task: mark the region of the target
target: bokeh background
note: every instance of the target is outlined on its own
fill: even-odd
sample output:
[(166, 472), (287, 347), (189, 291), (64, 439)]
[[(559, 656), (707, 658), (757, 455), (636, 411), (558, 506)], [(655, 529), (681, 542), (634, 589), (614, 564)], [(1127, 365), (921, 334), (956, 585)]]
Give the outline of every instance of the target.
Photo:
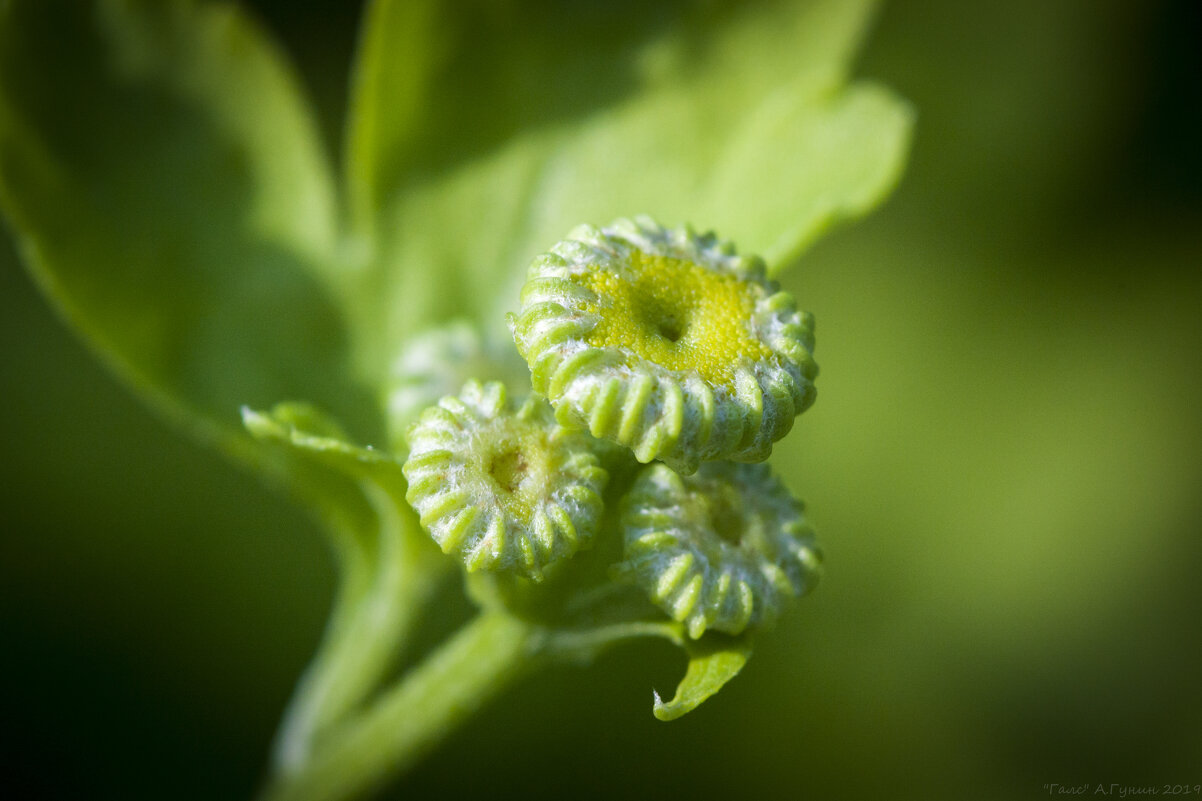
[[(1196, 2), (927, 2), (886, 5), (858, 63), (857, 74), (883, 81), (916, 104), (919, 116), (911, 166), (897, 192), (878, 213), (821, 241), (787, 282), (819, 322), (820, 397), (774, 460), (808, 504), (829, 557), (826, 583), (761, 644), (744, 674), (696, 713), (669, 725), (651, 718), (651, 687), (668, 691), (684, 665), (677, 651), (654, 643), (625, 646), (586, 670), (561, 669), (522, 684), (460, 731), (394, 792), (395, 797), (1020, 798), (1047, 797), (1049, 785), (1202, 785), (1202, 162), (1201, 13)], [(32, 798), (245, 798), (258, 785), (275, 722), (321, 631), (334, 580), (320, 534), (297, 509), (155, 418), (97, 364), (36, 293), (4, 238), (0, 247), (0, 766), (5, 785), (28, 781)], [(334, 150), (358, 12), (354, 3), (251, 2), (293, 55), (322, 109)]]

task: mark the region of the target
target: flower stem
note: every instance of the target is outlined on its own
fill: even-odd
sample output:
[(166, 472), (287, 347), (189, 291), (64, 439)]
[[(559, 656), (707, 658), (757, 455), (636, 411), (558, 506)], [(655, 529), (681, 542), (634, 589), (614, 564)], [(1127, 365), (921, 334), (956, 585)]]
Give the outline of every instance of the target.
[(344, 571), (344, 579), (329, 626), (316, 657), (301, 680), (281, 726), (274, 752), (275, 768), (282, 776), (300, 770), (308, 761), (317, 741), (372, 693), (400, 656), (405, 640), (427, 599), (445, 575), (438, 552), (413, 535), (414, 521), (407, 521), (391, 495), (368, 481), (361, 487), (375, 510), (378, 520), (377, 540), (372, 557), (351, 562)]
[(294, 772), (279, 776), (263, 795), (261, 801), (343, 801), (364, 796), (394, 775), (403, 772), (499, 691), (537, 664), (546, 636), (545, 630), (502, 612), (483, 612), (392, 687), (357, 715), (348, 719), (321, 741), (309, 761)]

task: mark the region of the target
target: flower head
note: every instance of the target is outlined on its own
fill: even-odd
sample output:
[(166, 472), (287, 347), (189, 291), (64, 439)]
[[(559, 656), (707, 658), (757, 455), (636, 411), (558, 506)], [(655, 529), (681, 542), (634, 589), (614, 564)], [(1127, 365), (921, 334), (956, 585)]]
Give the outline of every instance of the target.
[(818, 581), (822, 555), (805, 520), (801, 503), (794, 499), (767, 466), (721, 462), (704, 464), (695, 475), (682, 476), (663, 464), (645, 467), (625, 499), (621, 518), (625, 545), (625, 560), (617, 568), (619, 574), (632, 577), (666, 613), (688, 626), (689, 635), (697, 638), (708, 628), (735, 635), (750, 627), (772, 622), (787, 599), (804, 594)]
[(538, 581), (547, 565), (568, 557), (589, 544), (596, 530), (602, 507), (601, 494), (609, 477), (591, 448), (589, 435), (559, 426), (546, 402), (537, 396), (527, 399), (515, 412), (509, 404), (503, 384), (468, 381), (458, 396), (447, 396), (426, 410), (408, 432), (411, 451), (402, 469), (410, 485), (406, 498), (419, 514), (421, 522), (445, 553), (458, 552), (468, 570), (512, 571)]
[(547, 396), (561, 421), (629, 447), (640, 461), (662, 460), (682, 472), (693, 472), (701, 462), (719, 459), (761, 462), (814, 398), (813, 317), (799, 312), (792, 297), (766, 278), (764, 263), (759, 258), (737, 255), (732, 245), (709, 234), (699, 236), (687, 228), (665, 229), (646, 217), (618, 221), (603, 229), (583, 225), (532, 264), (518, 314), (510, 320), (517, 347), (531, 368), (533, 388)]

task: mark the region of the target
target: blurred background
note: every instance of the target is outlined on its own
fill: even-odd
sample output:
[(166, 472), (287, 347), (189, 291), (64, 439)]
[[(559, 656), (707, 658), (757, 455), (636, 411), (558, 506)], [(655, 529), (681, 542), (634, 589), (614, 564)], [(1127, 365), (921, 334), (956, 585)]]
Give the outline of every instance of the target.
[[(1202, 7), (1193, 2), (1017, 2), (978, 4), (934, 0), (885, 5), (855, 71), (891, 86), (919, 110), (913, 158), (899, 190), (878, 213), (823, 240), (786, 282), (818, 320), (819, 400), (773, 460), (808, 506), (829, 557), (825, 583), (761, 643), (746, 671), (698, 712), (670, 725), (651, 718), (651, 688), (669, 692), (684, 665), (676, 650), (653, 643), (625, 646), (586, 670), (561, 669), (526, 683), (478, 716), (393, 792), (393, 797), (1042, 798), (1051, 785), (1202, 785), (1202, 369), (1202, 63)], [(97, 364), (36, 293), (4, 238), (0, 251), (0, 733), (3, 782), (29, 781), (34, 798), (245, 798), (257, 787), (275, 723), (320, 634), (333, 586), (333, 569), (317, 529), (295, 508), (153, 417)], [(291, 52), (324, 112), (330, 149), (335, 150), (358, 14), (356, 4), (265, 1), (249, 4)]]

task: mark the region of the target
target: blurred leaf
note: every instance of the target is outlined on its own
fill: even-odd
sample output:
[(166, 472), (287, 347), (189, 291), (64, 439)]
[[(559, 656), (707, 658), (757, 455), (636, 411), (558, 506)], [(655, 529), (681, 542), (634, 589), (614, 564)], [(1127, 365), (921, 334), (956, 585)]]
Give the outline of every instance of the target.
[(0, 200), (29, 266), (66, 315), (119, 372), (168, 411), (225, 438), (242, 436), (236, 412), (242, 403), (264, 406), (286, 397), (311, 397), (363, 428), (372, 421), (344, 371), (344, 323), (330, 297), (334, 235), (333, 187), (308, 109), (283, 58), (236, 6), (141, 0), (101, 0), (86, 4), (56, 0), (15, 0), (0, 11)]
[(674, 697), (665, 704), (656, 691), (654, 710), (655, 717), (663, 721), (674, 720), (690, 712), (714, 694), (739, 673), (751, 655), (752, 645), (749, 637), (732, 638), (716, 636), (685, 645), (690, 657), (686, 674), (678, 686)]
[(355, 218), (370, 224), (371, 212), (379, 206), (381, 194), (397, 183), (398, 162), (407, 150), (407, 143), (421, 133), (435, 59), (434, 42), (437, 4), (431, 0), (409, 0), (405, 2), (377, 2), (369, 4), (362, 28), (363, 39), (360, 45), (360, 64), (353, 89), (358, 114), (351, 115), (346, 133), (348, 155), (346, 173), (349, 201)]
[(359, 199), (369, 269), (356, 293), (356, 339), (367, 375), (382, 375), (399, 342), (432, 320), (469, 311), (500, 334), (501, 312), (512, 303), (526, 263), (581, 222), (606, 223), (618, 216), (646, 212), (668, 224), (688, 221), (714, 229), (783, 268), (831, 221), (864, 211), (883, 196), (896, 178), (907, 147), (910, 115), (905, 105), (883, 90), (867, 86), (845, 87), (845, 69), (865, 25), (869, 2), (746, 3), (731, 8), (688, 2), (632, 7), (497, 3), (442, 11), (379, 0), (357, 72), (347, 170), (352, 197)]
[(829, 222), (869, 208), (894, 181), (908, 138), (906, 107), (881, 89), (844, 85), (846, 65), (864, 27), (870, 4), (821, 0), (719, 8), (686, 0), (639, 9), (553, 4), (481, 3), (471, 11), (381, 0), (371, 5), (352, 93), (345, 175), (354, 237), (338, 243), (334, 191), (307, 106), (281, 56), (236, 7), (179, 1), (97, 0), (81, 12), (66, 0), (17, 0), (5, 7), (0, 45), (0, 199), (38, 276), (69, 317), (125, 376), (169, 410), (200, 415), (209, 431), (231, 432), (234, 409), (304, 396), (333, 411), (361, 435), (378, 435), (377, 394), (402, 341), (431, 322), (467, 312), (498, 332), (525, 263), (577, 224), (645, 211), (663, 220), (712, 226), (783, 267)]

